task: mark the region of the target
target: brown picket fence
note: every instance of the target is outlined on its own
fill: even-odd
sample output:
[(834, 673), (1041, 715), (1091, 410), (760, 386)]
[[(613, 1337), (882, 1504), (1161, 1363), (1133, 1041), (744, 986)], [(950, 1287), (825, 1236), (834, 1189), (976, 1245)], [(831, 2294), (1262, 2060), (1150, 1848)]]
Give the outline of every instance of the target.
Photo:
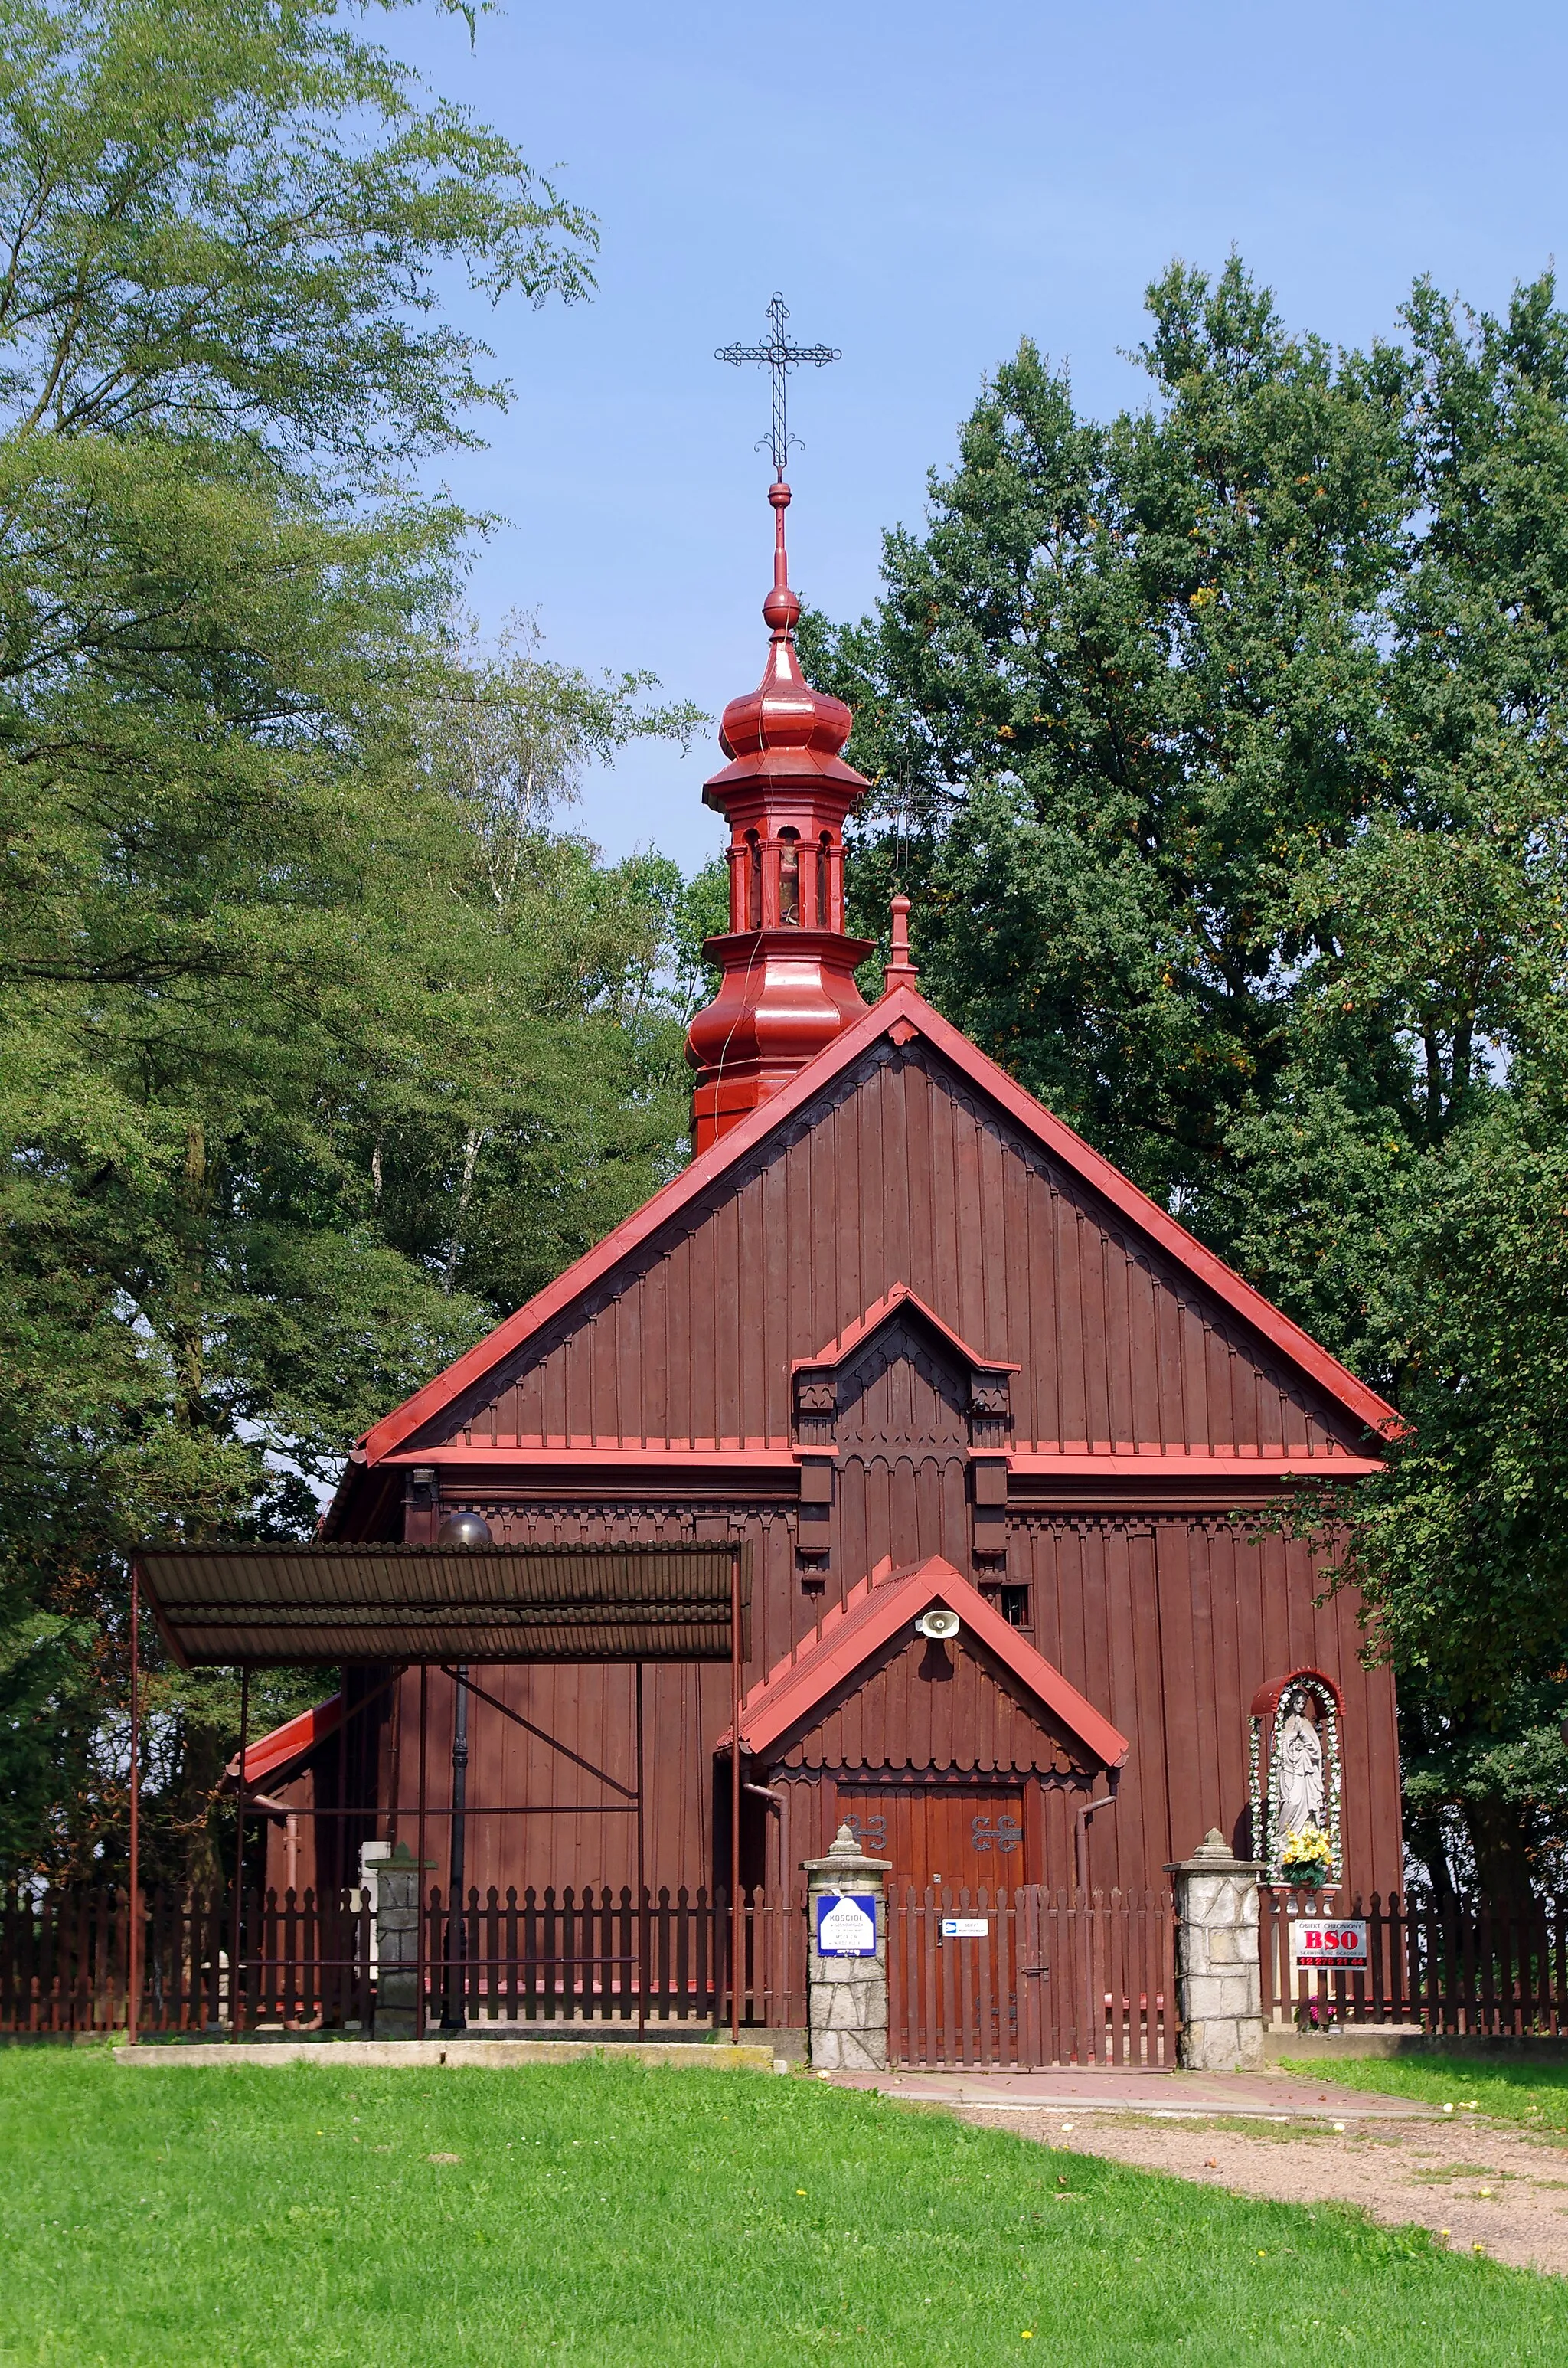
[(125, 2021), (128, 1918), (124, 1894), (108, 1887), (81, 1887), (48, 1891), (39, 1897), (10, 1890), (0, 1901), (0, 2031), (13, 2034), (89, 2033), (123, 2027)]
[[(1448, 1909), (1375, 1894), (1367, 1901), (1267, 1889), (1261, 1895), (1260, 1947), (1264, 2014), (1269, 2023), (1323, 2030), (1345, 2025), (1399, 2024), (1435, 2034), (1504, 2036), (1554, 2035), (1568, 2032), (1568, 1901), (1560, 1897), (1517, 1908)], [(1302, 1967), (1295, 1961), (1290, 1930), (1342, 1918), (1366, 1921), (1369, 1962), (1365, 1969)]]
[[(676, 2022), (725, 2024), (731, 2017), (731, 1922), (725, 1889), (643, 1888), (640, 1902), (631, 1888), (469, 1890), (460, 1918), (454, 1918), (450, 1896), (435, 1887), (426, 1895), (425, 1943), (426, 2020), (434, 2026), (446, 2009), (470, 2025), (574, 2021), (666, 2026)], [(807, 2007), (804, 1892), (770, 1899), (760, 1889), (742, 1896), (741, 2021), (751, 2026), (782, 2028), (803, 2024)]]
[[(899, 2063), (978, 2067), (1165, 2064), (1175, 2061), (1174, 1916), (1168, 1893), (1078, 1893), (1029, 1885), (987, 1893), (894, 1888), (887, 1907), (891, 2052)], [(452, 1958), (449, 1901), (432, 1892), (426, 1903), (426, 2021), (440, 2022), (455, 1975), (464, 2019), (477, 2029), (555, 2022), (726, 2025), (731, 2015), (730, 1918), (723, 1891), (584, 1887), (581, 1891), (468, 1892)], [(1553, 1898), (1519, 1910), (1449, 1911), (1392, 1897), (1330, 1901), (1266, 1889), (1261, 1896), (1260, 1960), (1265, 2018), (1275, 2025), (1392, 2024), (1458, 2035), (1568, 2034), (1568, 1900)], [(0, 1894), (0, 2034), (44, 2036), (108, 2033), (125, 2027), (128, 1918), (125, 1894), (109, 1887)], [(295, 2030), (367, 2028), (374, 2013), (374, 1923), (369, 1894), (245, 1892), (241, 1907), (239, 2005), (244, 2027)], [(140, 2029), (147, 2033), (194, 2033), (229, 2028), (232, 1900), (224, 1892), (168, 1888), (143, 1896)], [(802, 1891), (770, 1897), (758, 1889), (743, 1898), (740, 2017), (750, 2028), (797, 2029), (806, 2023), (806, 1903)], [(1301, 1969), (1291, 1961), (1291, 1921), (1331, 1915), (1367, 1921), (1369, 1962), (1365, 1970)], [(985, 1919), (983, 1937), (944, 1936), (943, 1918)]]
[[(1176, 2027), (1173, 1903), (1169, 1892), (1074, 1891), (1021, 1884), (1013, 1890), (895, 1889), (887, 1905), (891, 2057), (901, 2065), (994, 2069), (1175, 2064)], [(984, 1926), (983, 1931), (949, 1932), (945, 1924)]]
[[(643, 1889), (640, 1907), (630, 1887), (585, 1886), (580, 1891), (470, 1892), (454, 1936), (449, 1897), (433, 1890), (426, 1902), (426, 2022), (435, 2030), (452, 2001), (474, 2026), (572, 2021), (725, 2024), (731, 2016), (731, 1926), (725, 1892)], [(366, 2029), (373, 2020), (376, 1968), (371, 1894), (358, 1889), (339, 1895), (247, 1890), (241, 1902), (239, 2009), (244, 2030)], [(126, 1894), (108, 1887), (73, 1887), (41, 1894), (0, 1894), (0, 2034), (87, 2035), (126, 2028), (128, 1918)], [(138, 2030), (151, 2035), (229, 2029), (233, 1896), (220, 1890), (166, 1889), (143, 1895)], [(759, 1889), (743, 1899), (740, 2014), (750, 2026), (797, 2027), (806, 2019), (805, 1894), (768, 1899)]]
[[(0, 2032), (34, 2035), (105, 2033), (126, 2027), (129, 1918), (125, 1893), (108, 1888), (72, 1887), (33, 1897), (13, 1891), (0, 1904)], [(241, 1899), (239, 2006), (244, 2025), (305, 2029), (368, 2023), (372, 2009), (371, 1903), (366, 1891), (336, 1895), (248, 1890)], [(233, 1936), (232, 1896), (216, 1889), (176, 1888), (143, 1894), (138, 2028), (148, 2033), (194, 2032), (228, 2027), (230, 2016), (229, 1956)]]

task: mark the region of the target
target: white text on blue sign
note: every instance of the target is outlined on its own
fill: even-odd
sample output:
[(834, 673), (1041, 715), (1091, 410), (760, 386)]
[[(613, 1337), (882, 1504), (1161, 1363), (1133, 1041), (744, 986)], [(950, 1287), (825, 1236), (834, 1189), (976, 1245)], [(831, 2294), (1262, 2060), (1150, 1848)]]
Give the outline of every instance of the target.
[(823, 1956), (874, 1956), (877, 1946), (877, 1904), (874, 1893), (819, 1895), (816, 1903), (816, 1934), (818, 1953)]

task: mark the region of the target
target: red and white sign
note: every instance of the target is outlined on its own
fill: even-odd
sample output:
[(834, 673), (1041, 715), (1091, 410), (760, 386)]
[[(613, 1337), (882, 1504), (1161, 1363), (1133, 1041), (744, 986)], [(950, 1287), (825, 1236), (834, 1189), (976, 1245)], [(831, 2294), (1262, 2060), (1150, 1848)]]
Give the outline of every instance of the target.
[(1342, 1919), (1332, 1921), (1296, 1919), (1291, 1924), (1291, 1956), (1298, 1966), (1324, 1966), (1365, 1969), (1369, 1966), (1368, 1925), (1365, 1919)]

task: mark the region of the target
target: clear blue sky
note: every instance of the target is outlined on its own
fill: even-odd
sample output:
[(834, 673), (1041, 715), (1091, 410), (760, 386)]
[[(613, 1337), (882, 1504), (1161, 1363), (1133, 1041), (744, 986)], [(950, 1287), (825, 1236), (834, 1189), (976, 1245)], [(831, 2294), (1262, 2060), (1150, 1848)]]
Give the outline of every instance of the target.
[[(881, 529), (922, 517), (926, 470), (946, 463), (983, 376), (1027, 334), (1071, 366), (1080, 404), (1101, 415), (1140, 397), (1141, 377), (1119, 355), (1141, 338), (1142, 289), (1174, 255), (1216, 268), (1233, 244), (1277, 291), (1288, 320), (1349, 345), (1392, 329), (1399, 300), (1419, 272), (1486, 308), (1568, 247), (1563, 131), (1568, 12), (1538, 0), (1453, 5), (1170, 5), (837, 0), (835, 6), (646, 6), (596, 0), (542, 11), (515, 0), (506, 15), (481, 19), (474, 51), (459, 18), (394, 17), (390, 37), (443, 94), (478, 108), (601, 219), (603, 251), (592, 305), (478, 314), (517, 393), (484, 452), (445, 464), (443, 477), (466, 501), (508, 519), (476, 565), (472, 600), (486, 625), (515, 606), (539, 609), (550, 655), (590, 666), (651, 666), (668, 691), (716, 712), (760, 673), (768, 540), (765, 373), (716, 363), (716, 345), (759, 339), (769, 293), (782, 290), (800, 339), (841, 347), (842, 361), (792, 381), (794, 577), (804, 597), (842, 616), (875, 598)], [(652, 842), (693, 867), (718, 844), (699, 788), (716, 760), (710, 740), (691, 753), (636, 750), (590, 785), (580, 819), (612, 856)]]

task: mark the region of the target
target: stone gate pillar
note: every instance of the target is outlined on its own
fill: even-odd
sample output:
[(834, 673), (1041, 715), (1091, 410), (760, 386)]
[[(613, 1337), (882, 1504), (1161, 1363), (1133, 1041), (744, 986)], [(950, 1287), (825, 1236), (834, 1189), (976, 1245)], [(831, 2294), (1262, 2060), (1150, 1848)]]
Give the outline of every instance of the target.
[(1190, 1860), (1165, 1867), (1175, 1879), (1178, 1998), (1182, 2024), (1178, 2058), (1184, 2069), (1231, 2072), (1258, 2068), (1263, 2063), (1258, 1882), (1262, 1862), (1237, 1861), (1217, 1828), (1211, 1828)]
[(892, 1862), (864, 1855), (847, 1825), (842, 1825), (827, 1856), (801, 1863), (808, 1875), (808, 1983), (811, 2061), (814, 2069), (882, 2070), (888, 2064), (887, 1942), (884, 1876)]
[(413, 2039), (415, 2033), (420, 1870), (406, 1842), (400, 1839), (392, 1850), (374, 1864), (377, 1981), (374, 2034), (378, 2039)]

